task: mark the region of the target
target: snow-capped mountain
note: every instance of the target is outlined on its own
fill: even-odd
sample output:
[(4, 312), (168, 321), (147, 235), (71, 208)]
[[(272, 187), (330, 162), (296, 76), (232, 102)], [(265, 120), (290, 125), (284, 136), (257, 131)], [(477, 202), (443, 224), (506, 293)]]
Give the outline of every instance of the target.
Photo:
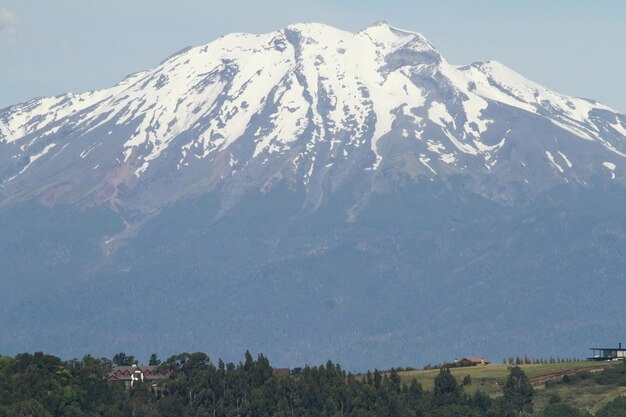
[(380, 23), (353, 34), (320, 24), (297, 24), (269, 34), (230, 34), (203, 46), (184, 49), (155, 68), (131, 75), (111, 89), (36, 99), (0, 110), (0, 204), (36, 198), (47, 203), (107, 204), (147, 213), (184, 197), (210, 191), (221, 194), (225, 208), (251, 191), (265, 190), (282, 181), (307, 191), (307, 205), (313, 208), (353, 178), (362, 178), (362, 194), (386, 188), (391, 183), (463, 177), (467, 188), (496, 201), (511, 202), (521, 195), (536, 193), (562, 183), (587, 184), (593, 176), (620, 183), (625, 181), (626, 117), (597, 102), (561, 95), (537, 84), (494, 61), (459, 67), (449, 64), (422, 35)]
[(624, 272), (626, 268), (626, 117), (597, 102), (554, 93), (494, 61), (459, 67), (449, 64), (423, 36), (379, 23), (354, 34), (318, 24), (297, 24), (265, 35), (231, 34), (204, 46), (185, 49), (150, 70), (133, 74), (111, 89), (37, 99), (0, 110), (0, 350), (4, 353), (44, 350), (70, 357), (90, 353), (109, 356), (122, 350), (136, 355), (197, 350), (237, 359), (246, 348), (266, 353), (277, 363), (292, 367), (333, 358), (357, 370), (437, 363), (471, 353), (489, 357), (565, 355), (581, 357), (580, 347), (607, 342), (624, 326)]

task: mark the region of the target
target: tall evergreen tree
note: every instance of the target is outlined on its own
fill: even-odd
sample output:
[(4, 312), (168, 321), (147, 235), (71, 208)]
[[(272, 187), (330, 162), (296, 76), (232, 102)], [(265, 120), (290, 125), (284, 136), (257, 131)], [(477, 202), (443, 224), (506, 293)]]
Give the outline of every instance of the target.
[(132, 365), (135, 361), (135, 357), (131, 355), (128, 355), (123, 352), (118, 352), (120, 353), (115, 354), (112, 359), (113, 364), (117, 365), (118, 366), (128, 366)]
[(511, 370), (503, 389), (503, 402), (505, 414), (507, 416), (518, 416), (524, 413), (533, 413), (533, 398), (534, 390), (528, 378), (524, 372), (519, 366), (515, 366)]
[(434, 404), (438, 406), (450, 404), (455, 404), (459, 402), (462, 395), (462, 389), (459, 385), (448, 367), (441, 367), (439, 373), (435, 378), (433, 396)]

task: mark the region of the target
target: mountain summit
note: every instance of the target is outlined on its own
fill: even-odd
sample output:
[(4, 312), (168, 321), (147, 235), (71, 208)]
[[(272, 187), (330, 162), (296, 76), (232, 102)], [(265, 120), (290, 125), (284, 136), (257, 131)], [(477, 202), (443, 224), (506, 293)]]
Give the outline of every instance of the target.
[(132, 74), (111, 89), (36, 99), (0, 110), (0, 351), (45, 350), (70, 357), (84, 351), (109, 355), (121, 351), (142, 354), (197, 350), (233, 357), (246, 348), (265, 352), (277, 362), (295, 366), (333, 358), (357, 369), (431, 363), (475, 353), (495, 359), (512, 355), (581, 357), (583, 348), (611, 337), (624, 326), (626, 131), (626, 117), (595, 101), (558, 94), (493, 61), (458, 67), (450, 64), (423, 35), (379, 23), (353, 34), (321, 24), (295, 24), (269, 34), (230, 34), (203, 46), (183, 49), (153, 69)]
[(369, 183), (368, 190), (386, 190), (389, 177), (417, 181), (462, 176), (471, 190), (502, 203), (567, 182), (585, 186), (595, 175), (623, 183), (626, 151), (626, 117), (597, 102), (560, 95), (530, 81), (495, 61), (461, 67), (451, 66), (422, 35), (380, 23), (353, 34), (321, 24), (296, 24), (266, 35), (230, 34), (204, 46), (185, 49), (151, 70), (133, 74), (111, 89), (34, 100), (0, 110), (0, 200), (2, 204), (34, 198), (51, 203), (107, 204), (147, 213), (190, 195), (219, 191), (228, 207), (248, 193), (284, 181), (309, 193), (307, 204), (313, 209), (349, 180), (358, 177)]

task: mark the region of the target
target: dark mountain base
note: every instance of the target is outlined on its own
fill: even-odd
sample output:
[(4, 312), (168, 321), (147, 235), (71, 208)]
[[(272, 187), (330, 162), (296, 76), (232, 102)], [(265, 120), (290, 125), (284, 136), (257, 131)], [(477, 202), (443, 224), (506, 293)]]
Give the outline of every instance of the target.
[(347, 189), (311, 215), (301, 212), (304, 195), (284, 189), (248, 197), (224, 216), (216, 219), (217, 203), (209, 196), (169, 206), (108, 256), (103, 255), (103, 241), (124, 228), (116, 214), (103, 209), (80, 211), (70, 208), (49, 209), (31, 204), (0, 212), (0, 279), (0, 353), (45, 350), (69, 358), (87, 351), (104, 356), (123, 350), (144, 358), (152, 351), (164, 356), (177, 351), (203, 351), (232, 360), (244, 349), (266, 352), (278, 365), (293, 366), (334, 358), (354, 370), (447, 361), (455, 357), (480, 354), (496, 362), (511, 355), (583, 357), (591, 344), (615, 343), (626, 322), (624, 311), (626, 256), (626, 202), (623, 191), (557, 189), (519, 207), (504, 207), (471, 194), (427, 184), (375, 196), (351, 224), (345, 221), (350, 204)]

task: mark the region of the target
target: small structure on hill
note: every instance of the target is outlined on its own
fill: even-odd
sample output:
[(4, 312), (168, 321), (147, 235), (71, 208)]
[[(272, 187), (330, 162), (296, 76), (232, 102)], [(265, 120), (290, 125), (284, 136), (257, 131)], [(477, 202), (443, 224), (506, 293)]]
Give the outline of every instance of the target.
[(464, 357), (461, 359), (456, 359), (454, 363), (455, 363), (455, 366), (462, 367), (477, 366), (481, 366), (488, 365), (490, 362), (485, 359), (486, 358), (480, 357), (470, 356), (468, 357)]
[(592, 351), (592, 357), (587, 359), (597, 361), (622, 360), (626, 360), (626, 349), (622, 348), (622, 344), (620, 342), (617, 348), (590, 348)]
[(118, 381), (123, 382), (128, 389), (133, 386), (135, 382), (156, 382), (156, 381), (168, 378), (170, 375), (167, 370), (161, 370), (156, 366), (146, 366), (133, 364), (132, 366), (115, 366), (109, 374), (105, 378), (107, 382), (114, 382)]
[(289, 376), (291, 372), (290, 368), (274, 368), (273, 371), (273, 376), (278, 377), (284, 377)]

